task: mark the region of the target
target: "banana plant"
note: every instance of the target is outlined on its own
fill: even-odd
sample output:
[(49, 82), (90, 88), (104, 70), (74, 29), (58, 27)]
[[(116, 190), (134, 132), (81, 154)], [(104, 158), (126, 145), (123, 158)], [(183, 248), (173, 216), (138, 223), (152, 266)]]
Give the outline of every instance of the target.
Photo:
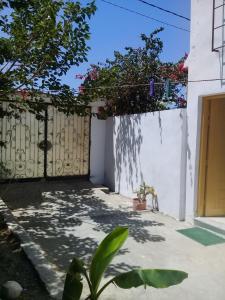
[(181, 283), (184, 279), (188, 277), (188, 274), (182, 271), (172, 270), (150, 269), (135, 269), (118, 275), (114, 277), (102, 286), (100, 284), (104, 274), (109, 265), (124, 243), (128, 236), (128, 228), (124, 227), (117, 227), (109, 234), (108, 234), (100, 244), (93, 255), (89, 271), (88, 270), (83, 261), (75, 257), (72, 261), (66, 276), (62, 300), (78, 300), (81, 298), (83, 287), (82, 278), (86, 279), (89, 287), (90, 293), (85, 300), (97, 300), (106, 288), (112, 283), (121, 288), (124, 289), (136, 288), (140, 286), (148, 286), (156, 288), (164, 288)]

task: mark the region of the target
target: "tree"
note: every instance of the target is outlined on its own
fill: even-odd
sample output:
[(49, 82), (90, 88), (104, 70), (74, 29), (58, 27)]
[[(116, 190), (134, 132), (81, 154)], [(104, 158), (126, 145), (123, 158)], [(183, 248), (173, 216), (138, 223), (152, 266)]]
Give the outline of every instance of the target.
[(78, 103), (73, 90), (67, 85), (62, 83), (62, 78), (72, 66), (77, 66), (81, 63), (87, 60), (87, 53), (89, 49), (87, 42), (90, 36), (90, 30), (88, 21), (95, 12), (96, 8), (95, 1), (90, 1), (86, 6), (82, 6), (80, 1), (66, 0), (0, 0), (0, 29), (2, 33), (0, 40), (0, 101), (9, 100), (16, 100), (10, 104), (10, 111), (5, 111), (0, 108), (0, 117), (13, 112), (20, 112), (25, 109), (40, 115), (45, 107), (43, 93), (47, 94), (48, 100), (60, 110), (67, 112), (67, 113), (82, 109), (77, 105), (86, 104), (82, 102)]
[[(84, 77), (84, 81), (80, 87), (80, 93), (78, 98), (81, 102), (85, 99), (89, 101), (93, 101), (93, 99), (102, 99), (106, 100), (106, 106), (100, 110), (101, 117), (106, 117), (110, 115), (119, 115), (154, 111), (166, 108), (166, 102), (170, 101), (178, 103), (182, 96), (182, 92), (187, 82), (187, 72), (183, 64), (185, 57), (182, 58), (178, 63), (162, 62), (160, 56), (163, 50), (163, 44), (158, 35), (164, 28), (159, 28), (153, 32), (148, 36), (142, 33), (141, 38), (144, 46), (137, 49), (130, 47), (125, 47), (125, 54), (115, 51), (113, 60), (108, 60), (103, 64), (92, 65), (88, 72)], [(149, 90), (149, 84), (151, 78), (156, 82), (154, 95), (150, 95)], [(165, 93), (164, 81), (168, 78), (172, 83), (169, 88), (169, 93)]]

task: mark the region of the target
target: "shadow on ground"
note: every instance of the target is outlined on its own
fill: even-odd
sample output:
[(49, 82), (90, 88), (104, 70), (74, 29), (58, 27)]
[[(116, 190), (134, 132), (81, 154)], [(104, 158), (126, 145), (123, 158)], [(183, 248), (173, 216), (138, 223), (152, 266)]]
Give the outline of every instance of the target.
[[(38, 242), (47, 254), (51, 262), (55, 263), (61, 270), (67, 269), (69, 262), (75, 255), (89, 262), (91, 256), (100, 240), (117, 226), (129, 226), (130, 236), (136, 243), (157, 242), (165, 241), (163, 237), (159, 235), (151, 234), (151, 228), (157, 226), (162, 226), (165, 224), (154, 221), (144, 219), (141, 213), (123, 210), (109, 206), (106, 200), (96, 195), (90, 182), (74, 181), (68, 181), (66, 182), (53, 182), (12, 184), (10, 188), (4, 192), (1, 186), (1, 192), (6, 203), (10, 207), (22, 226), (27, 230), (35, 241)], [(114, 275), (118, 272), (130, 270), (131, 267), (139, 267), (136, 265), (131, 265), (124, 262), (112, 264), (106, 275)], [(119, 256), (125, 255), (131, 251), (126, 248), (120, 251)]]

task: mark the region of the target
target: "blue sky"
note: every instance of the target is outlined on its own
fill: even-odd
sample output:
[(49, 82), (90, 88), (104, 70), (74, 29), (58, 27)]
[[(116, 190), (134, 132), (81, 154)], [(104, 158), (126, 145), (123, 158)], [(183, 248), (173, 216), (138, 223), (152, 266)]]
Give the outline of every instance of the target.
[[(124, 47), (129, 46), (137, 47), (141, 46), (140, 35), (142, 33), (149, 34), (155, 29), (163, 25), (143, 17), (125, 11), (102, 2), (101, 0), (96, 0), (97, 8), (96, 15), (90, 20), (91, 34), (91, 38), (88, 43), (91, 49), (88, 55), (88, 63), (82, 64), (81, 66), (72, 68), (64, 79), (64, 82), (75, 88), (81, 83), (79, 80), (75, 79), (75, 74), (84, 74), (89, 65), (99, 62), (103, 62), (108, 58), (112, 58), (114, 50), (123, 51)], [(185, 52), (189, 52), (189, 33), (173, 28), (164, 25), (165, 31), (159, 34), (164, 44), (164, 50), (161, 58), (165, 61), (176, 61), (183, 56)], [(111, 2), (131, 9), (147, 15), (151, 17), (156, 18), (183, 28), (189, 29), (189, 22), (166, 13), (146, 5), (136, 0), (108, 0)], [(147, 0), (148, 2), (176, 12), (190, 18), (190, 0)]]

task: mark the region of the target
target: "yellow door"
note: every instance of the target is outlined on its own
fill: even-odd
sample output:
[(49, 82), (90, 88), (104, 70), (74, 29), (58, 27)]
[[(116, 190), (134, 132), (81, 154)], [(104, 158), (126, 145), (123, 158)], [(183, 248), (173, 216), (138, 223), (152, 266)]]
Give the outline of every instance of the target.
[(206, 153), (205, 158), (206, 159), (205, 166), (205, 174), (204, 213), (205, 216), (225, 216), (225, 99), (209, 99), (207, 111), (208, 113), (207, 124), (208, 122), (207, 131)]

